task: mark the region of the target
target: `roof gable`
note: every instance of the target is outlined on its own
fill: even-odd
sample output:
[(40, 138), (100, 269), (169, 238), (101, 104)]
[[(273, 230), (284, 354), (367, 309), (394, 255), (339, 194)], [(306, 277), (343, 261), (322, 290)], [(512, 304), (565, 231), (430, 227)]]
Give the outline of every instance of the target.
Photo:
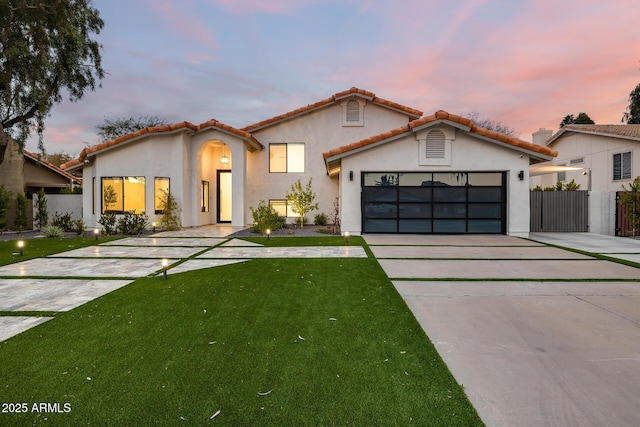
[(61, 169), (70, 169), (78, 167), (87, 157), (95, 155), (99, 152), (112, 147), (137, 140), (149, 134), (165, 134), (183, 131), (200, 132), (209, 129), (216, 129), (228, 134), (234, 135), (243, 139), (248, 142), (257, 149), (262, 149), (265, 147), (249, 133), (225, 124), (213, 119), (199, 125), (195, 125), (189, 122), (183, 122), (170, 125), (164, 125), (152, 127), (147, 127), (123, 136), (83, 149), (78, 158), (61, 165)]
[(311, 112), (316, 110), (334, 105), (347, 98), (356, 97), (361, 98), (374, 103), (380, 106), (406, 115), (411, 119), (415, 119), (421, 117), (423, 113), (420, 111), (376, 96), (374, 93), (353, 87), (351, 89), (337, 93), (328, 98), (300, 108), (242, 128), (243, 131), (253, 132), (279, 123)]
[(567, 134), (571, 134), (578, 133), (610, 137), (626, 139), (636, 141), (640, 141), (640, 124), (623, 124), (617, 125), (609, 124), (605, 125), (589, 124), (570, 124), (563, 127), (545, 143), (549, 146), (553, 144), (556, 140), (560, 139)]
[(542, 160), (549, 160), (557, 155), (557, 151), (550, 148), (528, 142), (493, 131), (476, 126), (472, 120), (440, 110), (432, 115), (414, 120), (406, 125), (391, 130), (323, 153), (323, 157), (328, 171), (343, 157), (386, 143), (411, 134), (427, 127), (435, 126), (440, 123), (446, 123), (487, 141), (514, 148), (527, 153)]
[(39, 155), (30, 152), (26, 150), (23, 150), (24, 157), (31, 160), (37, 164), (41, 165), (45, 167), (55, 173), (71, 181), (76, 184), (81, 184), (82, 180), (63, 170), (59, 167), (43, 159)]

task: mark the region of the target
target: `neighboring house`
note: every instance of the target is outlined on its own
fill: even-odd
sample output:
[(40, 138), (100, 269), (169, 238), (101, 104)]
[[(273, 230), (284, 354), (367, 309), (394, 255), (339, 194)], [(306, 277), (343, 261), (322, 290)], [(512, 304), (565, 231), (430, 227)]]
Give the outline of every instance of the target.
[(533, 142), (540, 145), (545, 145), (556, 150), (558, 154), (554, 160), (538, 164), (531, 167), (531, 187), (538, 185), (545, 187), (553, 186), (559, 181), (565, 183), (574, 179), (583, 190), (604, 191), (620, 191), (623, 184), (627, 184), (640, 174), (640, 125), (605, 125), (574, 124), (564, 126), (554, 136), (551, 130), (542, 129), (533, 134)]
[(23, 150), (24, 162), (24, 177), (25, 193), (29, 199), (31, 195), (36, 193), (43, 187), (45, 194), (59, 194), (62, 189), (75, 187), (83, 184), (81, 179), (42, 159), (36, 154)]
[(0, 166), (0, 183), (6, 188), (14, 193), (19, 192), (24, 192), (28, 199), (43, 187), (46, 194), (59, 194), (62, 189), (69, 188), (83, 184), (81, 179), (42, 159), (36, 154), (24, 150), (20, 151), (19, 147), (15, 142), (11, 141), (5, 153), (5, 160)]
[[(197, 125), (187, 122), (144, 129), (82, 151), (79, 158), (62, 166), (68, 170), (82, 170), (84, 182), (84, 219), (88, 226), (96, 226), (100, 215), (107, 210), (119, 213), (130, 210), (147, 213), (152, 222), (160, 212), (158, 201), (161, 189), (169, 189), (181, 203), (183, 225), (188, 227), (220, 223), (244, 226), (252, 222), (250, 207), (256, 207), (262, 199), (286, 217), (294, 217), (284, 197), (298, 179), (305, 185), (312, 178), (320, 212), (332, 213), (334, 199), (339, 198), (341, 229), (353, 233), (490, 233), (526, 236), (529, 230), (528, 170), (530, 164), (552, 160), (556, 153), (551, 149), (476, 127), (471, 120), (442, 111), (423, 118), (421, 111), (380, 98), (368, 91), (353, 88), (310, 105), (240, 129), (213, 120)], [(105, 191), (116, 194), (115, 201), (104, 199)]]
[(640, 124), (620, 125), (573, 124), (564, 126), (554, 136), (551, 130), (542, 129), (533, 134), (533, 142), (556, 150), (558, 154), (554, 160), (532, 166), (530, 172), (530, 187), (533, 188), (539, 185), (543, 188), (553, 186), (559, 181), (565, 183), (573, 180), (580, 185), (580, 190), (591, 190), (589, 203), (590, 231), (602, 234), (614, 234), (620, 226), (616, 219), (616, 192), (622, 191), (622, 185), (627, 185), (640, 175)]

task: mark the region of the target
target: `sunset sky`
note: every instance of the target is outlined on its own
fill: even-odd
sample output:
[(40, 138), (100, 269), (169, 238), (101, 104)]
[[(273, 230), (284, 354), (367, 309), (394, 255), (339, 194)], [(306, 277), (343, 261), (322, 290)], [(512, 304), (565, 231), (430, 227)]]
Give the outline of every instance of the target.
[[(171, 122), (189, 121), (196, 124), (212, 119), (240, 128), (326, 98), (354, 86), (373, 92), (378, 96), (423, 111), (427, 116), (441, 109), (464, 116), (477, 111), (480, 117), (500, 121), (518, 131), (521, 139), (531, 141), (531, 133), (542, 127), (556, 131), (564, 115), (585, 112), (598, 124), (620, 123), (630, 93), (640, 81), (640, 7), (637, 0), (448, 0), (93, 0), (106, 24), (98, 39), (103, 45), (103, 65), (108, 74), (99, 88), (76, 103), (64, 102), (55, 106), (46, 123), (45, 146), (48, 153), (63, 151), (76, 157), (83, 147), (99, 143), (95, 128), (107, 118), (157, 115)], [(27, 149), (37, 151), (34, 138), (27, 145)]]

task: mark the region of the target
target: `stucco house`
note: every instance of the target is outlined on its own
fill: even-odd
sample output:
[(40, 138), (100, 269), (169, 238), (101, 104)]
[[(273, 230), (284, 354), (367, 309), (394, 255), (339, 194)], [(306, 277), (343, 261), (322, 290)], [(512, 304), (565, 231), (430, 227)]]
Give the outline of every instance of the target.
[[(213, 120), (197, 125), (187, 122), (145, 129), (83, 150), (78, 158), (62, 166), (67, 170), (82, 170), (84, 182), (83, 217), (88, 226), (97, 226), (97, 221), (104, 210), (146, 212), (152, 222), (156, 217), (159, 190), (168, 188), (180, 201), (183, 225), (188, 227), (220, 223), (244, 226), (252, 222), (250, 209), (264, 199), (284, 216), (293, 217), (284, 196), (298, 179), (304, 184), (312, 178), (320, 212), (331, 213), (334, 200), (338, 197), (342, 230), (352, 233), (490, 233), (526, 236), (529, 230), (528, 172), (530, 164), (552, 160), (556, 153), (553, 149), (506, 136), (475, 126), (471, 120), (442, 111), (424, 117), (421, 111), (381, 98), (368, 91), (352, 88), (315, 103), (239, 129)], [(106, 207), (103, 195), (108, 185), (117, 191), (117, 203)]]
[(555, 135), (551, 130), (541, 129), (533, 134), (533, 142), (556, 150), (558, 154), (555, 159), (533, 165), (530, 171), (530, 187), (533, 188), (539, 185), (543, 188), (555, 185), (559, 181), (565, 183), (573, 180), (580, 185), (580, 189), (590, 191), (589, 203), (590, 221), (590, 231), (602, 234), (614, 234), (618, 227), (616, 223), (616, 192), (622, 191), (622, 185), (627, 185), (640, 175), (640, 125), (636, 124), (619, 125), (573, 124), (564, 126)]

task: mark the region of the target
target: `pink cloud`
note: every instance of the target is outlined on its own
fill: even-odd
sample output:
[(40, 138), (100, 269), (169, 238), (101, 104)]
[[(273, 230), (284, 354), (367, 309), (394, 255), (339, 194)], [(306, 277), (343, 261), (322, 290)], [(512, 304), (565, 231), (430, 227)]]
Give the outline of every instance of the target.
[(217, 49), (217, 44), (214, 39), (213, 32), (209, 27), (200, 22), (198, 14), (191, 13), (189, 6), (192, 2), (180, 2), (178, 8), (173, 0), (161, 0), (149, 2), (150, 7), (166, 22), (177, 36), (190, 41), (194, 40), (203, 45), (209, 49)]
[(329, 0), (212, 0), (213, 3), (234, 14), (253, 13), (285, 14), (290, 13), (299, 8), (308, 5), (316, 4), (331, 1)]

